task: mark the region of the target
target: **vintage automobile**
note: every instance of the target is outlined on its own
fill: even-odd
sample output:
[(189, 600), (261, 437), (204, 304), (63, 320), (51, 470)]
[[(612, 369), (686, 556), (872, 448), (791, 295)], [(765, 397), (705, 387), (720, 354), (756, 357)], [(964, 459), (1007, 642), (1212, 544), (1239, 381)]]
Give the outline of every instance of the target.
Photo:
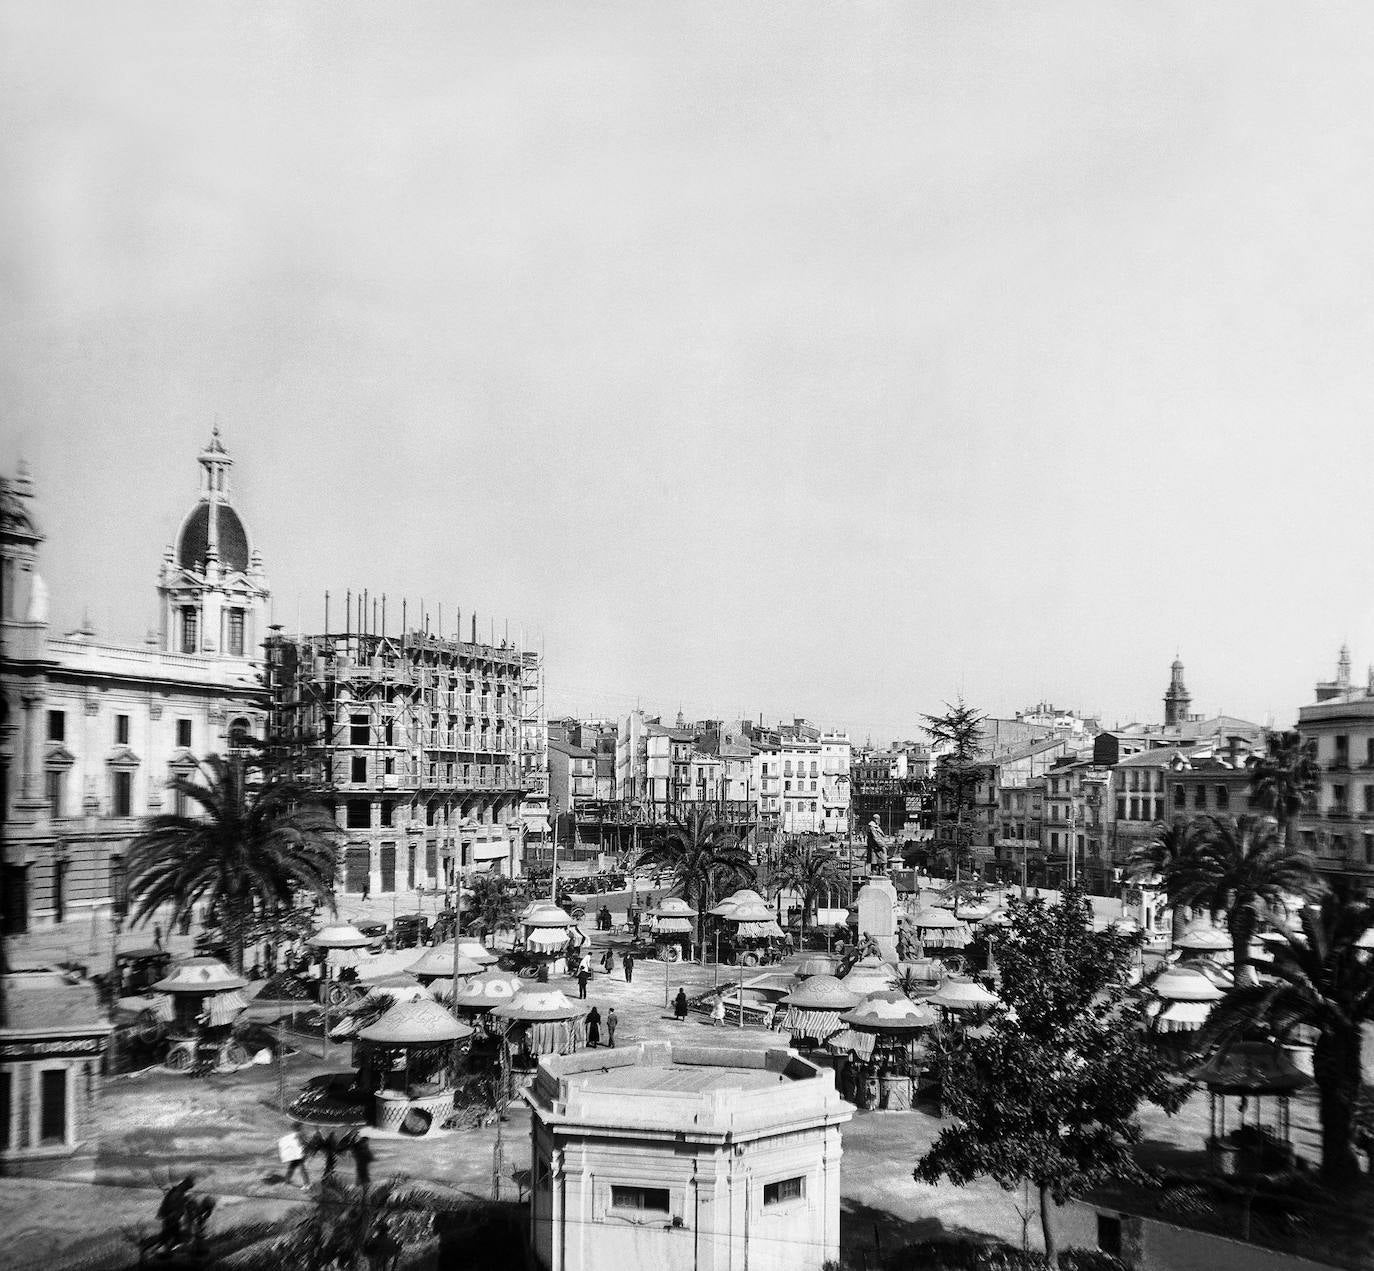
[(422, 946), (429, 938), (429, 922), (421, 913), (397, 915), (392, 926), (392, 947), (396, 949), (404, 949)]

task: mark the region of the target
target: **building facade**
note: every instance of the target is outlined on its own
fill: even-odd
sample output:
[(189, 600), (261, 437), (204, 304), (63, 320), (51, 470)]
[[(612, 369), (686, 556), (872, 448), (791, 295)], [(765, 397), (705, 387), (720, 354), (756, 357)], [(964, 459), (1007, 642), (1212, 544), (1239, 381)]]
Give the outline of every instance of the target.
[(521, 870), (524, 834), (547, 819), (547, 757), (524, 748), (539, 731), (530, 698), (542, 699), (540, 655), (510, 645), (479, 642), (474, 619), (471, 640), (442, 638), (417, 629), (393, 633), (370, 627), (366, 604), (359, 609), (361, 630), (297, 637), (278, 635), (267, 640), (267, 679), (272, 711), (272, 735), (297, 760), (303, 774), (326, 786), (344, 839), (343, 891), (389, 892), (450, 886), (456, 870), (517, 875)]
[(38, 569), (42, 536), (34, 510), (34, 486), (26, 472), (0, 484), (0, 542), (4, 587), (0, 620), (3, 721), (0, 725), (0, 797), (6, 826), (0, 908), (6, 935), (71, 923), (90, 926), (93, 911), (112, 912), (122, 901), (126, 849), (146, 816), (182, 810), (168, 787), (172, 777), (195, 774), (199, 759), (228, 751), (237, 732), (260, 734), (265, 717), (259, 643), (265, 633), (269, 590), (261, 559), (232, 503), (231, 460), (216, 430), (200, 459), (199, 493), (162, 561), (156, 584), (162, 625), (140, 645), (101, 639), (88, 623), (64, 636), (51, 631), (49, 596)]

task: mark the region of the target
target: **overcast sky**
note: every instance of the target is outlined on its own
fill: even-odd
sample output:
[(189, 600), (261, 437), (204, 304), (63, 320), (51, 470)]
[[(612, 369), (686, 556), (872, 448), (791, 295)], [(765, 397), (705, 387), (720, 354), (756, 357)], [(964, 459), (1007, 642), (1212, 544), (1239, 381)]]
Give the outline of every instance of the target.
[(1374, 651), (1370, 555), (1374, 12), (1368, 4), (805, 4), (456, 4), (5, 4), (0, 39), (0, 465), (33, 467), (55, 625), (138, 639), (155, 619), (155, 573), (196, 491), (196, 456), (217, 419), (236, 462), (237, 501), (266, 560), (278, 622), (319, 629), (324, 588), (408, 596), (545, 643), (550, 711), (802, 715), (885, 741), (956, 695), (1003, 714), (1043, 697), (1114, 720), (1159, 719), (1170, 660), (1180, 651), (1196, 709), (1288, 722), (1349, 639), (1360, 678)]

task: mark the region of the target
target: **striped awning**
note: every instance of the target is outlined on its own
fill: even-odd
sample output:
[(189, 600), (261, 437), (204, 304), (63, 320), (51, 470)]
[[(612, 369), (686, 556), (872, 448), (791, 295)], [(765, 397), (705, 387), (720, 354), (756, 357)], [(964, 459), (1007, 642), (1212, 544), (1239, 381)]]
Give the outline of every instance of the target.
[(175, 1017), (172, 997), (168, 994), (157, 994), (154, 998), (152, 1004), (149, 1008), (158, 1020), (170, 1023)]
[(207, 999), (206, 1010), (209, 1025), (215, 1027), (227, 1025), (233, 1023), (240, 1013), (248, 1007), (248, 1002), (238, 990), (217, 994)]
[(866, 1061), (871, 1058), (877, 1038), (877, 1034), (850, 1029), (844, 1029), (826, 1038), (826, 1048), (833, 1054), (851, 1054), (859, 1060)]
[(736, 924), (735, 937), (740, 938), (763, 938), (772, 937), (781, 938), (784, 934), (781, 928), (776, 921), (747, 921)]
[(808, 1037), (823, 1041), (835, 1033), (844, 1029), (844, 1025), (840, 1019), (841, 1010), (810, 1010), (793, 1007), (789, 1007), (778, 1026), (781, 1031), (785, 1031), (797, 1036)]
[(1213, 1004), (1209, 1002), (1181, 1001), (1169, 1002), (1156, 1016), (1155, 1025), (1159, 1032), (1172, 1032), (1195, 1031), (1205, 1023), (1212, 1010)]

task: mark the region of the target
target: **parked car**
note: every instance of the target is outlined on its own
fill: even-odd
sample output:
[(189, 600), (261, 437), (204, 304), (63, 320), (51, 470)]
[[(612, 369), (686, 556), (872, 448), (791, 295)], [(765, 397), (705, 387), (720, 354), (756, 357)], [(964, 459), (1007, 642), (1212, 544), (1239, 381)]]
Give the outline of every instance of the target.
[(429, 922), (423, 915), (416, 913), (400, 915), (394, 920), (392, 931), (392, 945), (396, 950), (422, 946), (429, 938)]

